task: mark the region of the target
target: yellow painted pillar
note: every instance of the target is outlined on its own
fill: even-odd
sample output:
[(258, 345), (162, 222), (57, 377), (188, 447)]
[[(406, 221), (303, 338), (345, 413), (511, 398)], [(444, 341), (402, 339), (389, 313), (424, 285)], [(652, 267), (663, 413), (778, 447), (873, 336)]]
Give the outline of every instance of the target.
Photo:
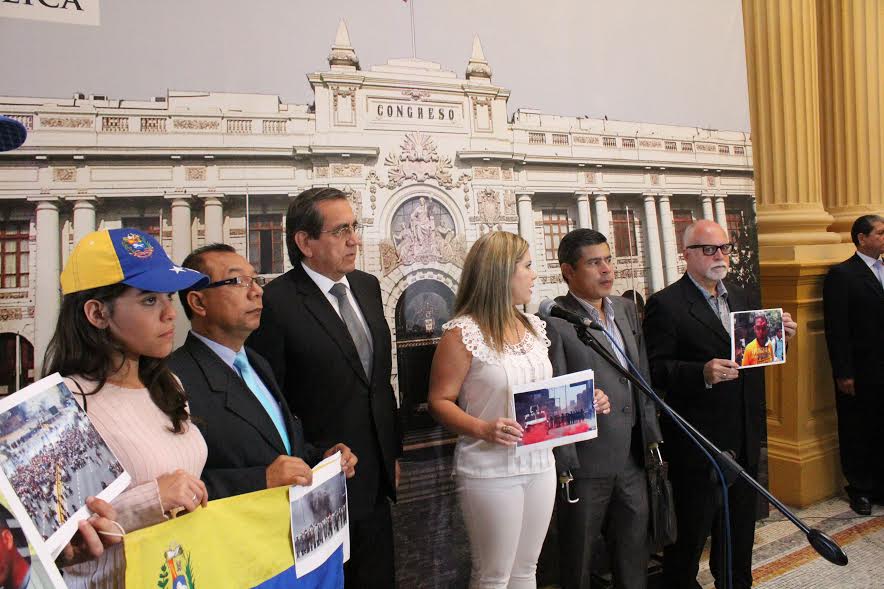
[(765, 307), (781, 307), (790, 313), (799, 325), (799, 335), (788, 345), (786, 365), (767, 369), (768, 462), (771, 491), (788, 504), (803, 506), (836, 493), (840, 485), (833, 389), (823, 334), (821, 282), (830, 264), (850, 255), (836, 234), (826, 231), (834, 219), (823, 207), (821, 186), (819, 69), (816, 0), (742, 0), (752, 129), (762, 291)]
[(829, 231), (837, 232), (843, 242), (851, 242), (849, 232), (853, 221), (860, 215), (872, 213), (884, 214), (884, 76), (884, 3), (879, 0), (817, 0), (819, 31), (819, 61), (823, 203), (835, 220)]

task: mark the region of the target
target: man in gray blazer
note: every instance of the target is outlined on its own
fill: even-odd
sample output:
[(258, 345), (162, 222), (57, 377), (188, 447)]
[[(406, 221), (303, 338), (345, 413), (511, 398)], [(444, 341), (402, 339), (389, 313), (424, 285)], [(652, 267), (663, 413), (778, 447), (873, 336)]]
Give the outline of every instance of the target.
[[(596, 353), (579, 340), (573, 325), (550, 317), (547, 330), (552, 344), (548, 352), (556, 375), (594, 369), (596, 387), (604, 390), (610, 401), (611, 413), (598, 416), (599, 438), (554, 449), (559, 473), (569, 472), (575, 478), (570, 485), (570, 498), (580, 500), (571, 504), (561, 493), (558, 498), (557, 513), (560, 553), (561, 582), (564, 589), (589, 589), (594, 539), (602, 532), (610, 554), (615, 587), (625, 589), (645, 588), (650, 548), (648, 538), (649, 516), (647, 475), (644, 467), (649, 445), (662, 440), (655, 405)], [(558, 257), (569, 292), (555, 300), (561, 307), (597, 322), (603, 326), (646, 380), (650, 381), (646, 350), (634, 303), (622, 297), (610, 297), (614, 276), (609, 246), (604, 235), (591, 229), (578, 229), (567, 234), (560, 243)], [(618, 349), (602, 335), (601, 342), (624, 366), (630, 366)]]

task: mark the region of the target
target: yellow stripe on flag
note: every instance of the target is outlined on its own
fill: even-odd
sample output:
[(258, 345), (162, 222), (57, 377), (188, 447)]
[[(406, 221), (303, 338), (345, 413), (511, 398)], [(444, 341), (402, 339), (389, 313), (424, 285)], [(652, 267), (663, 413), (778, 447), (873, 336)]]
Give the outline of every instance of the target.
[(177, 589), (176, 578), (183, 578), (189, 589), (203, 589), (232, 587), (243, 588), (254, 587), (293, 566), (294, 560), (290, 530), (290, 511), (287, 487), (281, 487), (209, 502), (207, 507), (154, 526), (125, 534), (126, 587), (133, 588)]

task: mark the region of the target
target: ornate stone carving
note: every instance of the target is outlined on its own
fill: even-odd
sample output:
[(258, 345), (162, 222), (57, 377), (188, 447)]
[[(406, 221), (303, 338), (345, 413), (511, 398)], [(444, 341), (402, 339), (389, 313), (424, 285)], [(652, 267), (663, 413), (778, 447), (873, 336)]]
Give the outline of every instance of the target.
[(425, 90), (411, 89), (406, 89), (401, 91), (401, 94), (410, 98), (415, 101), (424, 101), (429, 100), (430, 96), (431, 96), (429, 92)]
[(333, 177), (360, 177), (362, 172), (362, 164), (348, 164), (332, 163), (330, 166), (330, 175)]
[(23, 317), (22, 311), (20, 308), (16, 308), (0, 307), (0, 321), (15, 320), (21, 320)]
[(707, 175), (705, 178), (707, 187), (715, 187), (716, 185), (716, 180), (714, 175)]
[(658, 140), (648, 139), (640, 139), (638, 142), (639, 147), (643, 148), (658, 149), (663, 149), (664, 146), (662, 141)]
[(379, 245), (382, 268), (385, 275), (400, 265), (424, 264), (432, 262), (452, 263), (461, 267), (466, 253), (466, 246), (464, 238), (456, 234), (452, 217), (444, 206), (432, 199), (421, 196), (403, 203), (393, 216), (392, 239), (383, 240)]
[(660, 175), (658, 174), (650, 174), (650, 184), (653, 185), (659, 185), (660, 183)]
[(229, 235), (231, 238), (240, 237), (244, 237), (245, 235), (245, 230), (243, 229), (230, 229), (229, 231)]
[(479, 217), (484, 224), (493, 224), (499, 222), (500, 212), (500, 196), (498, 192), (490, 189), (484, 189), (477, 192), (477, 200)]
[(76, 168), (72, 167), (53, 167), (53, 181), (58, 182), (76, 182)]
[(402, 185), (405, 180), (413, 180), (417, 182), (424, 182), (431, 178), (436, 179), (440, 185), (450, 188), (454, 185), (450, 172), (453, 167), (450, 158), (438, 154), (436, 144), (432, 138), (419, 132), (407, 133), (401, 146), (402, 152), (397, 155), (390, 153), (385, 160), (385, 165), (391, 168), (388, 174), (388, 188), (394, 188)]
[(178, 129), (192, 131), (199, 131), (220, 130), (220, 121), (215, 119), (193, 119), (188, 118), (184, 119), (173, 119), (173, 128)]
[(476, 180), (498, 180), (500, 177), (500, 168), (492, 166), (488, 166), (486, 167), (475, 167), (473, 170), (473, 175)]
[(516, 195), (514, 190), (504, 190), (504, 215), (508, 217), (512, 217), (517, 216), (517, 202)]
[(94, 118), (76, 117), (49, 117), (41, 117), (40, 120), (41, 126), (52, 128), (66, 128), (83, 129), (92, 128), (94, 125)]
[(200, 166), (195, 166), (193, 167), (185, 167), (185, 177), (186, 181), (207, 181), (207, 168)]
[(588, 184), (596, 184), (598, 180), (598, 176), (596, 172), (591, 171), (589, 172), (585, 172), (585, 179)]
[(697, 142), (695, 145), (696, 151), (701, 152), (713, 153), (717, 153), (717, 148), (715, 144), (701, 143)]
[(599, 137), (595, 136), (587, 135), (573, 135), (573, 142), (576, 144), (595, 145), (599, 145), (600, 141)]
[(314, 168), (314, 176), (317, 178), (329, 178), (329, 166), (318, 166)]
[(358, 219), (362, 219), (362, 195), (361, 191), (355, 190), (350, 187), (346, 187), (341, 190), (347, 195), (348, 202), (349, 201), (354, 212), (355, 217)]
[(501, 170), (501, 174), (502, 180), (507, 181), (511, 181), (513, 178), (513, 170), (509, 168), (505, 168)]
[(0, 300), (27, 299), (28, 295), (26, 291), (22, 291), (18, 292), (13, 291), (11, 292), (0, 292)]

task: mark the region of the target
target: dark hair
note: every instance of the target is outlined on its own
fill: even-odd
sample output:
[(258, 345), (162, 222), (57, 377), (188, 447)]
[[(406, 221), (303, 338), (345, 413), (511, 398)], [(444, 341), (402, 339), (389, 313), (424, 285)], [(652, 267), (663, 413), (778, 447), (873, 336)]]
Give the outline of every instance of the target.
[(306, 190), (295, 197), (288, 207), (286, 218), (286, 242), (290, 263), (294, 266), (304, 257), (295, 241), (294, 235), (300, 231), (304, 231), (312, 238), (318, 238), (322, 230), (324, 220), (317, 209), (317, 204), (324, 201), (343, 199), (347, 199), (347, 195), (339, 189), (327, 187), (319, 187)]
[(884, 217), (874, 214), (870, 214), (868, 215), (863, 215), (856, 219), (851, 228), (851, 237), (853, 242), (856, 247), (859, 247), (858, 234), (869, 235), (873, 230), (874, 223), (884, 222)]
[[(80, 375), (99, 384), (90, 392), (79, 391), (85, 396), (99, 392), (107, 381), (108, 376), (121, 367), (113, 362), (113, 356), (126, 352), (122, 346), (112, 338), (107, 330), (97, 328), (89, 322), (84, 313), (84, 304), (92, 299), (104, 302), (112, 313), (115, 300), (131, 287), (121, 283), (67, 294), (63, 297), (55, 331), (45, 353), (43, 375), (59, 372), (64, 376)], [(169, 417), (172, 423), (170, 431), (183, 434), (189, 415), (186, 408), (186, 396), (179, 382), (168, 367), (164, 358), (154, 358), (142, 356), (139, 361), (139, 378), (148, 390), (155, 405)]]
[(572, 230), (561, 239), (558, 249), (558, 260), (559, 264), (568, 264), (573, 267), (578, 263), (581, 257), (583, 247), (607, 243), (607, 239), (604, 234), (592, 229), (584, 228)]
[[(209, 275), (208, 266), (204, 258), (205, 254), (216, 252), (227, 253), (237, 253), (234, 247), (223, 243), (211, 243), (198, 248), (192, 251), (184, 260), (181, 265), (184, 268), (195, 270), (205, 275)], [(193, 313), (192, 309), (187, 301), (187, 294), (192, 291), (200, 289), (188, 288), (178, 292), (180, 300), (185, 314), (188, 320), (192, 319)]]

